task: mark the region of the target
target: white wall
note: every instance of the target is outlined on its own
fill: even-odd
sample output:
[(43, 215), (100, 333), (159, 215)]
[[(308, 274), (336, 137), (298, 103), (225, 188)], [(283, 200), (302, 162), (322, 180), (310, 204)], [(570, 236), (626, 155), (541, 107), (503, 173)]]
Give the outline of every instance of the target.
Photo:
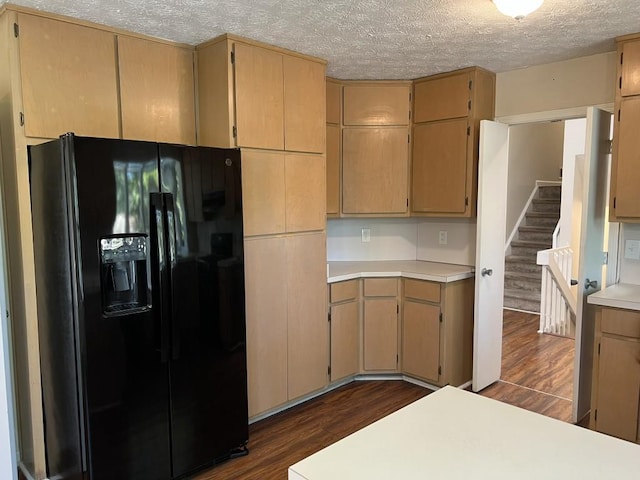
[[(391, 218), (347, 218), (343, 219), (330, 219), (327, 223), (327, 261), (364, 261), (387, 260), (418, 260), (469, 265), (473, 265), (475, 261), (475, 239), (476, 225), (475, 220), (459, 219)], [(361, 242), (361, 228), (370, 228), (370, 242)], [(439, 245), (439, 231), (447, 231), (447, 245)]]
[(623, 283), (640, 284), (640, 260), (624, 259), (625, 241), (628, 240), (640, 240), (640, 224), (621, 224), (620, 262), (619, 267), (620, 282)]
[(578, 212), (578, 218), (574, 218), (574, 189), (576, 178), (576, 155), (584, 155), (586, 136), (586, 118), (566, 120), (564, 126), (563, 161), (562, 198), (560, 224), (561, 226), (558, 238), (558, 243), (557, 247), (572, 246), (572, 239), (575, 235), (575, 219), (580, 225), (580, 216), (581, 208)]
[[(476, 240), (476, 219), (425, 219), (418, 222), (418, 237), (417, 260), (468, 265), (475, 266)], [(439, 234), (442, 230), (447, 232), (447, 244), (442, 246), (439, 242)]]
[(506, 235), (507, 239), (512, 231), (535, 186), (536, 180), (559, 181), (560, 171), (562, 164), (562, 153), (564, 133), (563, 122), (527, 124), (511, 126), (509, 130), (509, 161), (507, 194)]

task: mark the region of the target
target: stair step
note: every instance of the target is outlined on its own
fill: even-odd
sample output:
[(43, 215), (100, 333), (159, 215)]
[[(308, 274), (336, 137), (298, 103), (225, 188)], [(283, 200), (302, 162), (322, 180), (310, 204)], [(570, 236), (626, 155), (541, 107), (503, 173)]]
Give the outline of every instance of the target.
[(531, 206), (532, 211), (537, 212), (556, 212), (559, 214), (561, 205), (559, 201), (560, 200), (544, 198), (540, 199), (533, 199)]
[(533, 272), (520, 272), (506, 271), (505, 274), (505, 279), (510, 278), (520, 278), (532, 280), (541, 282), (541, 275), (537, 273)]
[(507, 272), (505, 276), (504, 288), (508, 290), (516, 290), (530, 292), (532, 291), (540, 293), (541, 289), (541, 275), (536, 275), (535, 273), (521, 272)]
[(518, 272), (535, 273), (541, 276), (542, 267), (536, 264), (536, 259), (530, 256), (526, 257), (515, 255), (508, 255), (505, 260), (505, 270), (508, 272)]
[(553, 212), (536, 212), (530, 211), (525, 214), (525, 220), (527, 226), (551, 226), (555, 227), (559, 219), (559, 213)]
[(522, 226), (518, 228), (518, 239), (528, 241), (549, 241), (552, 239), (554, 228), (553, 226)]
[(504, 294), (504, 307), (534, 312), (539, 312), (540, 308), (540, 292), (515, 289), (505, 289)]
[(561, 185), (554, 186), (542, 186), (538, 187), (538, 198), (550, 198), (561, 199)]
[(538, 251), (548, 249), (552, 247), (551, 238), (547, 242), (520, 240), (513, 240), (511, 243), (511, 254), (518, 256), (530, 256), (534, 257), (534, 263)]

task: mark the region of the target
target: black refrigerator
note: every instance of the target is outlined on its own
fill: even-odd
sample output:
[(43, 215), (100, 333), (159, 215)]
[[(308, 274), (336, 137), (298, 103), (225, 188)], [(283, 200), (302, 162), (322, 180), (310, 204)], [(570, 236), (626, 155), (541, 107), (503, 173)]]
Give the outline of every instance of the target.
[(180, 146), (147, 142), (86, 138), (65, 134), (57, 140), (29, 148), (32, 215), (47, 468), (47, 478), (67, 479), (156, 480), (177, 478), (245, 451), (248, 437), (241, 173), (240, 150)]

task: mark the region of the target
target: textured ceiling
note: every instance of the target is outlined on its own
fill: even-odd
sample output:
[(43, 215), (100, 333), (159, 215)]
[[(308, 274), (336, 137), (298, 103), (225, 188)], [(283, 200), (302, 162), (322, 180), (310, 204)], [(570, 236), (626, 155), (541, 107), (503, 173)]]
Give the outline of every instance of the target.
[(640, 31), (640, 0), (546, 0), (541, 8), (520, 22), (499, 14), (490, 0), (162, 0), (13, 0), (12, 3), (70, 16), (188, 44), (197, 44), (223, 33), (237, 34), (329, 60), (328, 75), (343, 79), (408, 79), (475, 65), (497, 72), (614, 50), (614, 37)]

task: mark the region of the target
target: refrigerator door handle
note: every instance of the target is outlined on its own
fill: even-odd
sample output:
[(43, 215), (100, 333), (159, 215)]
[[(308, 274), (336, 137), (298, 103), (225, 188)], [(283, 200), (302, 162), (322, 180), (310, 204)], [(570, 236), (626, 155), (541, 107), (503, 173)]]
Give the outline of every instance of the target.
[(175, 273), (177, 264), (176, 218), (175, 205), (173, 195), (169, 193), (164, 193), (165, 217), (167, 228), (167, 250), (169, 265), (170, 287), (170, 295), (172, 307), (171, 330), (171, 357), (174, 361), (180, 358), (180, 334), (178, 316), (175, 307), (176, 303), (174, 299), (174, 283), (176, 279)]
[(167, 283), (166, 279), (167, 273), (166, 260), (164, 201), (162, 193), (150, 193), (150, 225), (152, 261), (151, 269), (152, 283), (152, 309), (154, 317), (155, 329), (156, 348), (159, 352), (161, 363), (167, 363), (169, 356), (169, 344), (167, 307), (166, 293)]

